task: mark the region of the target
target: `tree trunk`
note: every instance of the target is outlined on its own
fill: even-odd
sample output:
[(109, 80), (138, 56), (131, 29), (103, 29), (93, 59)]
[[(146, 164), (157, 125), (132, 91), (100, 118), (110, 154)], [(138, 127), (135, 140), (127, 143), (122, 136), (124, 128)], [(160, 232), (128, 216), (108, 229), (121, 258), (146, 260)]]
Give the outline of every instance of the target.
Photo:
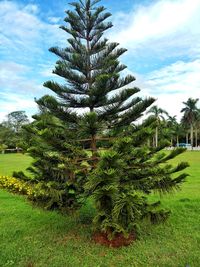
[(188, 144), (188, 133), (186, 133), (186, 144)]
[(193, 149), (193, 125), (191, 124), (190, 132), (190, 136), (191, 146)]
[(155, 140), (155, 145), (157, 148), (158, 144), (158, 127), (156, 127)]
[(198, 129), (196, 127), (195, 132), (195, 147), (199, 146), (198, 145)]
[(178, 134), (176, 138), (177, 140), (177, 147), (179, 147), (179, 138)]
[(96, 166), (97, 158), (97, 149), (96, 140), (96, 136), (94, 135), (92, 135), (91, 139), (91, 143), (92, 157), (92, 166), (95, 167)]

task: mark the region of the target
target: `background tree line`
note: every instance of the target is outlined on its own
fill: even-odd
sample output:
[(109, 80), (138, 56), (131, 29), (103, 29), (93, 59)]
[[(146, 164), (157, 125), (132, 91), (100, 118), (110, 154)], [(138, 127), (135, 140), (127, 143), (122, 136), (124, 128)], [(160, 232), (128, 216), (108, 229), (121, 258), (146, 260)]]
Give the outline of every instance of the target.
[(159, 142), (164, 138), (167, 138), (170, 142), (170, 146), (177, 146), (181, 143), (191, 144), (191, 147), (196, 147), (200, 145), (200, 110), (197, 106), (199, 99), (190, 98), (185, 102), (183, 102), (184, 107), (181, 109), (182, 117), (179, 123), (175, 116), (170, 116), (167, 111), (160, 108), (156, 106), (151, 107), (147, 114), (151, 114), (150, 116), (154, 117), (156, 120), (155, 133), (150, 143), (153, 146), (157, 147)]
[(21, 148), (25, 149), (29, 146), (28, 141), (28, 137), (26, 131), (25, 132), (22, 126), (23, 126), (29, 123), (29, 121), (25, 111), (13, 111), (7, 115), (7, 119), (0, 123), (0, 151), (5, 151), (5, 149), (16, 149)]
[[(181, 143), (191, 144), (192, 147), (196, 147), (200, 145), (200, 110), (197, 106), (199, 99), (189, 98), (186, 102), (182, 102), (184, 106), (181, 111), (183, 114), (180, 122), (178, 122), (176, 116), (170, 116), (167, 111), (155, 105), (150, 108), (147, 113), (148, 115), (156, 120), (155, 129), (154, 133), (153, 138), (149, 139), (148, 143), (150, 146), (157, 147), (159, 142), (164, 138), (170, 141), (170, 146), (177, 146)], [(14, 149), (17, 147), (27, 150), (30, 145), (30, 141), (29, 134), (22, 127), (30, 123), (25, 111), (13, 111), (7, 115), (7, 119), (0, 123), (0, 145), (1, 151), (7, 148)], [(100, 143), (100, 139), (98, 142)]]

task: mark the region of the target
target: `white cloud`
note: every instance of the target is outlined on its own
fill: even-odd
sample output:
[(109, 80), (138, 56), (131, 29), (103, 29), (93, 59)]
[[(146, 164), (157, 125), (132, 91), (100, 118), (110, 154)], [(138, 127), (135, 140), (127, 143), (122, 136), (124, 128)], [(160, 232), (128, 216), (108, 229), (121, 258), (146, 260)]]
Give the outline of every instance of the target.
[[(196, 60), (188, 62), (180, 61), (179, 61), (163, 68), (159, 70), (157, 70), (153, 72), (148, 75), (147, 76), (148, 83), (151, 89), (152, 88), (157, 87), (157, 90), (154, 90), (159, 94), (165, 93), (169, 93), (178, 92), (184, 94), (189, 92), (193, 94), (196, 92), (197, 94), (200, 87), (200, 75), (199, 77), (200, 69), (200, 60), (198, 59)], [(153, 89), (150, 90), (153, 91)]]
[(29, 4), (25, 6), (24, 11), (28, 12), (29, 13), (37, 14), (39, 11), (39, 9), (37, 5), (31, 4)]
[(182, 115), (180, 112), (183, 106), (182, 102), (187, 101), (188, 97), (199, 98), (200, 78), (200, 46), (199, 42), (200, 38), (200, 0), (158, 0), (156, 1), (151, 1), (146, 5), (141, 4), (136, 6), (128, 13), (119, 13), (114, 15), (114, 27), (109, 36), (111, 40), (115, 40), (128, 49), (126, 60), (129, 62), (129, 69), (133, 72), (135, 67), (139, 69), (138, 73), (133, 73), (137, 79), (134, 85), (142, 89), (140, 94), (144, 97), (147, 96), (152, 96), (157, 99), (156, 104), (165, 109), (172, 115), (177, 115), (179, 120)]
[(30, 79), (27, 77), (32, 68), (23, 65), (12, 62), (2, 61), (0, 64), (0, 82), (1, 86), (0, 95), (0, 122), (4, 119), (6, 115), (12, 111), (19, 110), (25, 110), (29, 116), (34, 113), (36, 109), (36, 105), (34, 101), (34, 97), (44, 94), (45, 90), (40, 83), (37, 83), (34, 79)]
[[(0, 18), (1, 18), (0, 22), (1, 34), (9, 39), (14, 41), (13, 45), (13, 49), (14, 47), (17, 42), (21, 45), (23, 45), (23, 41), (25, 41), (25, 45), (30, 42), (31, 42), (32, 39), (40, 37), (39, 36), (39, 31), (41, 27), (40, 21), (32, 14), (25, 8), (21, 8), (16, 4), (12, 2), (4, 1), (0, 3)], [(13, 14), (15, 14), (15, 18), (13, 20)]]
[(42, 87), (43, 77), (48, 75), (47, 69), (40, 66), (40, 62), (46, 62), (44, 56), (46, 52), (48, 56), (48, 48), (63, 42), (66, 37), (56, 24), (52, 25), (41, 20), (39, 16), (39, 7), (33, 4), (23, 5), (13, 1), (0, 1), (0, 55), (1, 59), (0, 64), (0, 82), (1, 86), (0, 93), (0, 120), (2, 120), (3, 116), (14, 110), (24, 109), (31, 114), (35, 113), (34, 108), (35, 108), (34, 97), (39, 97), (45, 94), (46, 90)]
[(63, 42), (66, 38), (66, 35), (59, 29), (59, 25), (55, 24), (54, 25), (46, 23), (40, 19), (37, 14), (39, 10), (38, 6), (29, 4), (25, 6), (20, 5), (15, 2), (8, 1), (0, 2), (0, 42), (0, 53), (2, 50), (7, 57), (12, 58), (13, 56), (18, 57), (18, 55), (25, 57), (30, 60), (33, 56), (34, 60), (36, 56), (41, 56), (41, 54), (45, 53), (49, 47)]
[(28, 79), (27, 76), (31, 70), (31, 68), (24, 65), (9, 61), (1, 61), (0, 64), (0, 77), (1, 91), (8, 92), (17, 92), (20, 94), (18, 95), (26, 93), (27, 97), (34, 94), (39, 91), (41, 90), (41, 86), (34, 81), (34, 79)]
[(149, 73), (149, 74), (144, 76), (136, 74), (134, 75), (140, 78), (137, 79), (135, 84), (143, 90), (141, 92), (143, 96), (148, 95), (157, 98), (156, 104), (162, 108), (166, 109), (171, 115), (177, 115), (179, 120), (181, 116), (180, 111), (183, 106), (182, 102), (187, 100), (190, 97), (195, 98), (199, 98), (200, 78), (200, 60), (199, 59), (189, 62), (179, 61), (170, 65)]
[(48, 17), (48, 21), (51, 23), (56, 24), (61, 21), (61, 18), (59, 17)]
[[(117, 41), (124, 46), (131, 50), (146, 54), (149, 50), (149, 55), (153, 51), (163, 58), (172, 56), (171, 53), (185, 55), (189, 52), (191, 54), (195, 52), (200, 53), (199, 45), (200, 31), (199, 25), (200, 23), (200, 0), (161, 0), (159, 1), (152, 1), (150, 5), (145, 6), (139, 5), (129, 13), (119, 13), (114, 16), (114, 28), (110, 35), (110, 39)], [(181, 47), (187, 49), (177, 49)], [(166, 52), (166, 48), (171, 50), (167, 51)]]
[(45, 78), (54, 78), (58, 77), (57, 75), (53, 73), (53, 71), (55, 68), (55, 64), (51, 62), (45, 62), (45, 64), (39, 64), (40, 71), (40, 75)]
[(23, 96), (18, 94), (10, 93), (12, 94), (2, 93), (0, 91), (0, 107), (1, 105), (0, 114), (0, 122), (1, 122), (6, 119), (6, 115), (13, 111), (22, 110), (26, 111), (26, 112), (30, 119), (31, 117), (31, 115), (37, 110), (37, 106), (34, 100), (28, 99), (26, 95)]

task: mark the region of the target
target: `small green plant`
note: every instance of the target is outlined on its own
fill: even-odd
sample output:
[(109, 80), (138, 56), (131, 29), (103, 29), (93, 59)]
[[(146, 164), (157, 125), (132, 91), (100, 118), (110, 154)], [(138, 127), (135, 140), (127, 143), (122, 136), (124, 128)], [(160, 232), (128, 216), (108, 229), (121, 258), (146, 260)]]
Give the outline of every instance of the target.
[(82, 206), (79, 210), (78, 213), (78, 221), (83, 224), (91, 224), (96, 214), (96, 209), (94, 205), (93, 200), (90, 198), (87, 199), (87, 200)]

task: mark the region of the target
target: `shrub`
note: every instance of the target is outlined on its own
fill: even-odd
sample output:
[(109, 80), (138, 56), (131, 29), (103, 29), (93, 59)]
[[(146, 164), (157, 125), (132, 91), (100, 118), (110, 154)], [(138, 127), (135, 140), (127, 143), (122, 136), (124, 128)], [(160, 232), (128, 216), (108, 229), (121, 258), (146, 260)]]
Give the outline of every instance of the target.
[(0, 176), (0, 188), (6, 189), (12, 192), (27, 195), (29, 196), (33, 194), (33, 187), (26, 182), (20, 180), (16, 178), (7, 176)]
[(54, 209), (56, 208), (60, 210), (66, 210), (67, 206), (69, 210), (74, 201), (74, 198), (76, 198), (75, 190), (72, 187), (70, 183), (66, 183), (62, 188), (59, 183), (53, 182), (49, 182), (47, 183), (43, 182), (35, 183), (31, 181), (26, 181), (19, 178), (6, 176), (0, 176), (0, 188), (9, 190), (11, 192), (20, 194), (27, 195), (28, 199), (42, 206), (47, 209)]

